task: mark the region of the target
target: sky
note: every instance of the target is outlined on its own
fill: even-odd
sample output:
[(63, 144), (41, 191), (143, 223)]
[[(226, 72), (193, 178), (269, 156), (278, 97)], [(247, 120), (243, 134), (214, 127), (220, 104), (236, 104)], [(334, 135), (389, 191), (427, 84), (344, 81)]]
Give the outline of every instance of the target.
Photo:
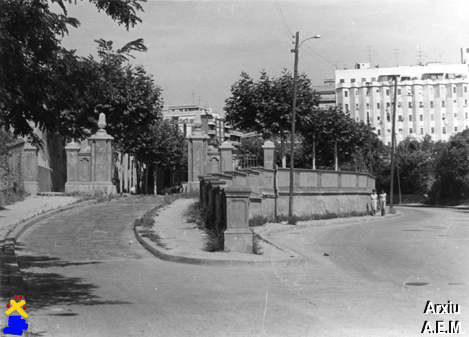
[(68, 36), (63, 37), (63, 47), (77, 50), (77, 54), (83, 56), (96, 55), (96, 39), (112, 40), (116, 49), (133, 40), (143, 38), (148, 48), (147, 53), (134, 53), (135, 58), (130, 62), (143, 65), (162, 89), (165, 106), (196, 104), (206, 105), (222, 115), (225, 101), (230, 95), (230, 89), (244, 71), (257, 81), (262, 68), (272, 77), (278, 77), (284, 68), (294, 72), (293, 35), (299, 31), (300, 41), (316, 35), (321, 35), (321, 39), (312, 39), (303, 43), (300, 49), (298, 70), (307, 74), (315, 86), (323, 85), (325, 79), (332, 79), (336, 69), (353, 68), (357, 62), (371, 62), (372, 66), (389, 67), (398, 65), (415, 65), (419, 62), (460, 63), (460, 47), (469, 46), (469, 0), (321, 0), (299, 1), (162, 1), (150, 0), (142, 4), (144, 11), (138, 13), (143, 22), (128, 31), (124, 26), (120, 26), (85, 0), (67, 6), (69, 15), (78, 19), (82, 25), (77, 29), (71, 28)]

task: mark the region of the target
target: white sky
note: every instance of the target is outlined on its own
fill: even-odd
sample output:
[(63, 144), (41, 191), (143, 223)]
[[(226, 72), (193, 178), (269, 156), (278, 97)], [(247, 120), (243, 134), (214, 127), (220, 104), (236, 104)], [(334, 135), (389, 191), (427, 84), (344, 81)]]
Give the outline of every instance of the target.
[[(79, 55), (96, 54), (96, 44), (93, 40), (101, 38), (114, 41), (116, 49), (137, 38), (143, 38), (149, 49), (147, 53), (135, 53), (136, 58), (133, 62), (143, 64), (148, 73), (153, 74), (156, 83), (163, 88), (163, 96), (166, 108), (171, 105), (193, 104), (192, 90), (196, 91), (194, 103), (206, 104), (222, 114), (225, 99), (230, 96), (230, 88), (238, 79), (243, 70), (257, 80), (260, 69), (265, 69), (270, 76), (278, 76), (283, 68), (293, 71), (294, 56), (291, 52), (293, 39), (290, 33), (300, 32), (300, 41), (314, 35), (320, 34), (321, 38), (305, 42), (300, 49), (299, 62), (299, 71), (306, 73), (315, 85), (322, 85), (325, 78), (333, 78), (335, 66), (352, 68), (356, 62), (369, 62), (369, 48), (372, 66), (396, 66), (396, 61), (401, 65), (417, 64), (420, 51), (422, 62), (439, 61), (446, 63), (460, 63), (460, 47), (469, 45), (469, 0), (321, 0), (299, 1), (161, 1), (149, 0), (143, 4), (145, 12), (138, 14), (144, 21), (127, 32), (123, 26), (119, 26), (87, 1), (67, 5), (70, 14), (81, 22), (81, 28), (70, 30), (70, 35), (64, 38), (64, 46), (76, 50)], [(287, 26), (283, 24), (282, 14)]]

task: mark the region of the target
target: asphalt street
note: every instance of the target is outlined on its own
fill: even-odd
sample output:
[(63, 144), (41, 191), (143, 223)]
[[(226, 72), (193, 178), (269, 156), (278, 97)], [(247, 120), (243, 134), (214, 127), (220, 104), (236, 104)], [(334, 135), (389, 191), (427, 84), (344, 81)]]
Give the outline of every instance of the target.
[[(466, 314), (469, 307), (469, 277), (467, 258), (469, 251), (469, 210), (414, 208), (401, 208), (402, 216), (381, 221), (313, 227), (276, 234), (276, 240), (307, 257), (307, 264), (290, 268), (273, 264), (267, 267), (214, 267), (186, 265), (158, 260), (138, 244), (131, 229), (132, 218), (139, 216), (152, 205), (105, 203), (78, 209), (58, 215), (32, 227), (23, 234), (18, 244), (18, 258), (26, 283), (32, 336), (418, 336), (427, 320), (434, 327), (436, 321), (460, 320), (460, 332), (469, 333), (469, 322)], [(460, 304), (461, 314), (423, 314), (427, 302)]]

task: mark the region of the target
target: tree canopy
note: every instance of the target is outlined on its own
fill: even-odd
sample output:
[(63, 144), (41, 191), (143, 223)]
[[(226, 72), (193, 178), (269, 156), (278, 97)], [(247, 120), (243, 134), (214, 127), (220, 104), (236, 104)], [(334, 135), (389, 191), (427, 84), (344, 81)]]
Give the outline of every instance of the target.
[[(231, 124), (235, 128), (247, 131), (255, 131), (268, 137), (274, 134), (282, 134), (291, 129), (291, 120), (293, 89), (293, 75), (284, 68), (280, 77), (269, 77), (265, 71), (261, 71), (261, 75), (258, 81), (255, 82), (247, 73), (241, 72), (241, 78), (231, 86), (231, 96), (225, 100), (225, 117), (227, 122)], [(312, 89), (310, 79), (304, 74), (299, 74), (297, 81), (297, 101), (296, 106), (297, 120), (300, 124), (303, 119), (313, 108), (319, 104), (319, 95)]]
[[(71, 133), (77, 132), (72, 126), (89, 116), (68, 115), (66, 110), (77, 110), (77, 106), (83, 107), (86, 103), (81, 98), (93, 95), (94, 89), (91, 84), (95, 79), (95, 69), (97, 65), (90, 60), (77, 57), (73, 51), (69, 51), (61, 46), (61, 38), (68, 33), (69, 27), (76, 28), (80, 25), (79, 20), (68, 16), (66, 7), (75, 1), (52, 0), (62, 8), (62, 13), (57, 14), (52, 11), (48, 0), (31, 0), (27, 1), (4, 0), (0, 2), (0, 125), (7, 129), (13, 128), (16, 135), (27, 136), (36, 143), (40, 142), (34, 132), (34, 126), (53, 132), (64, 133), (72, 125)], [(107, 1), (89, 0), (99, 10), (104, 12), (119, 24), (123, 25), (128, 29), (142, 20), (135, 14), (143, 9), (138, 0), (120, 1)]]

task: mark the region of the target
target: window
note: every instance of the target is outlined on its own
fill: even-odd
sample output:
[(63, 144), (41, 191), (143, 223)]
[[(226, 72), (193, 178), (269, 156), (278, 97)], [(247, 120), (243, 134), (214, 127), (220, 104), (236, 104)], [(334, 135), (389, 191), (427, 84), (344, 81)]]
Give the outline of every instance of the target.
[(465, 104), (467, 107), (468, 103), (468, 100), (466, 98), (465, 100)]
[(403, 116), (401, 115), (398, 116), (398, 121), (401, 122), (403, 121)]
[(380, 121), (380, 116), (377, 116), (377, 120)]
[(466, 111), (465, 115), (465, 119), (468, 119), (468, 113)]
[(355, 79), (353, 77), (351, 80), (351, 83), (354, 83), (355, 81)]
[(409, 128), (409, 133), (413, 133), (413, 129), (411, 128)]
[(369, 109), (369, 103), (366, 103), (366, 108)]
[(456, 92), (456, 88), (457, 87), (453, 86), (453, 91), (454, 95)]
[(358, 95), (358, 90), (355, 90), (355, 95)]
[[(446, 127), (442, 127), (442, 133), (445, 134), (446, 134)], [(432, 133), (433, 133), (433, 132), (432, 131)]]
[(423, 103), (421, 100), (419, 103), (419, 107), (422, 108), (424, 107)]
[(401, 108), (402, 106), (402, 102), (398, 102), (398, 108)]
[(458, 128), (456, 127), (454, 127), (454, 131), (457, 132), (458, 130)]
[(377, 103), (377, 109), (380, 109), (380, 103)]
[(402, 132), (404, 130), (401, 128), (397, 130), (399, 131), (397, 132)]
[(388, 101), (386, 104), (386, 108), (389, 108), (390, 107), (390, 103)]
[(457, 100), (453, 100), (453, 103), (456, 104), (457, 102)]
[(386, 95), (389, 96), (389, 89), (386, 89)]
[(424, 131), (422, 127), (420, 130), (421, 135), (422, 134), (425, 133), (422, 131)]
[(408, 107), (411, 108), (412, 108), (412, 102), (408, 102)]
[(430, 117), (431, 117), (431, 121), (434, 121), (434, 114), (431, 114)]
[(372, 83), (374, 81), (376, 81), (376, 79), (377, 78), (373, 77), (371, 79)]
[(400, 87), (397, 91), (397, 94), (400, 95), (401, 95), (401, 91)]
[(361, 78), (362, 82), (366, 82), (366, 78), (362, 78), (362, 80)]
[(345, 83), (345, 80), (344, 79), (340, 79), (340, 83)]
[(430, 101), (430, 107), (433, 108), (434, 108), (434, 104), (433, 101)]
[(348, 92), (346, 89), (344, 92), (344, 96), (347, 97), (348, 97)]
[(412, 115), (409, 115), (408, 117), (409, 121), (412, 121)]
[(442, 113), (442, 119), (445, 119), (446, 117), (445, 113)]
[(347, 104), (345, 104), (345, 110), (348, 111), (349, 109), (349, 105)]
[(423, 121), (423, 115), (420, 115), (420, 121)]
[(357, 102), (356, 104), (356, 108), (358, 111), (359, 107), (359, 104)]
[(441, 101), (441, 106), (444, 107), (445, 107), (445, 101)]
[(457, 118), (457, 113), (454, 113), (454, 117)]
[(467, 93), (467, 86), (464, 86), (464, 93)]
[(434, 127), (431, 127), (431, 132), (433, 135), (434, 131)]
[(388, 112), (387, 117), (387, 122), (390, 122), (390, 115)]
[(380, 135), (380, 130), (378, 128), (377, 133), (379, 137)]

